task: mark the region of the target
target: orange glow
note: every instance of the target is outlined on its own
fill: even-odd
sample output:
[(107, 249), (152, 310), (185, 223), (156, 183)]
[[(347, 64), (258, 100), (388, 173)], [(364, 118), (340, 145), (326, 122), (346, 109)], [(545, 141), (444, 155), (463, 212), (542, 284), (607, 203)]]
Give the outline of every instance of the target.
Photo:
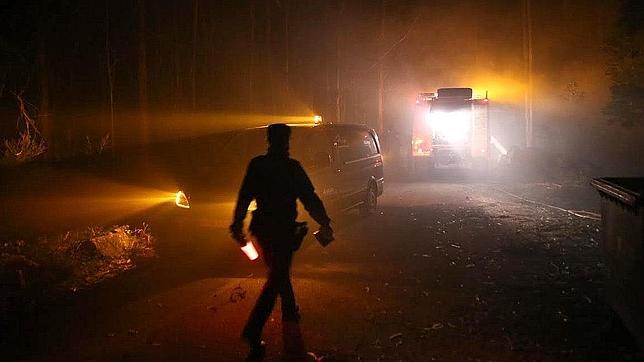
[(464, 79), (461, 79), (461, 83), (473, 89), (473, 97), (480, 99), (485, 98), (487, 92), (488, 96), (493, 102), (502, 103), (519, 103), (523, 102), (525, 95), (525, 85), (521, 78), (512, 76), (484, 71), (476, 73), (464, 75)]
[(176, 206), (183, 208), (189, 209), (190, 207), (189, 202), (187, 197), (182, 191), (178, 191), (176, 194), (175, 201)]
[(252, 242), (251, 241), (247, 241), (246, 245), (242, 247), (241, 248), (241, 249), (248, 258), (252, 261), (256, 260), (259, 256), (259, 255)]

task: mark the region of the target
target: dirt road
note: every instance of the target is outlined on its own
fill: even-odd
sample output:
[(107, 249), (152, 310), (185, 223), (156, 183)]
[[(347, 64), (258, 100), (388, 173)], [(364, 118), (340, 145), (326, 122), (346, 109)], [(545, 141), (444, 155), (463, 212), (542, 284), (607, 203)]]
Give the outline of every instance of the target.
[[(324, 250), (309, 237), (294, 261), (294, 286), (303, 317), (299, 325), (289, 326), (289, 339), (301, 332), (306, 353), (330, 360), (394, 360), (417, 361), (442, 360), (623, 360), (641, 358), (627, 333), (603, 300), (602, 264), (599, 243), (599, 222), (522, 201), (500, 192), (498, 186), (470, 183), (389, 182), (380, 203), (380, 214), (364, 219), (352, 213), (333, 215), (338, 240)], [(245, 347), (237, 337), (263, 282), (263, 266), (247, 261), (220, 227), (227, 223), (203, 215), (171, 228), (167, 216), (155, 215), (151, 228), (159, 234), (160, 258), (152, 265), (80, 296), (67, 307), (43, 317), (36, 332), (22, 325), (26, 340), (16, 342), (15, 349), (22, 358), (57, 360), (191, 360), (229, 361), (244, 360)], [(267, 360), (280, 360), (284, 355), (281, 317), (277, 309), (266, 327)]]

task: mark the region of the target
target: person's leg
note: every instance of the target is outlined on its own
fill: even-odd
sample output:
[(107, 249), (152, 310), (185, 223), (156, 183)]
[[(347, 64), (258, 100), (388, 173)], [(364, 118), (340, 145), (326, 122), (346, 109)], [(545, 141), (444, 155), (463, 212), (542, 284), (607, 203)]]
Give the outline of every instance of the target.
[(261, 338), (261, 333), (263, 328), (273, 309), (279, 290), (279, 273), (275, 273), (275, 260), (273, 253), (264, 253), (265, 261), (269, 269), (267, 281), (266, 281), (254, 307), (244, 328), (242, 335), (249, 343), (258, 342)]
[(290, 320), (299, 319), (298, 310), (290, 277), (290, 271), (293, 253), (289, 251), (280, 255), (279, 270), (279, 281), (278, 288), (281, 300), (282, 310), (282, 317), (286, 320)]

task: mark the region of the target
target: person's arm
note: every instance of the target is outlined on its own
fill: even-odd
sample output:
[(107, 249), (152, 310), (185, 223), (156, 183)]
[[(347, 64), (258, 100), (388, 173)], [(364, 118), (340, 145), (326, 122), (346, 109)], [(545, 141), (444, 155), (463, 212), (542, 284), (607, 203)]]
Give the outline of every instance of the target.
[(314, 187), (308, 176), (303, 168), (298, 162), (296, 165), (296, 175), (298, 186), (298, 196), (307, 211), (317, 223), (324, 227), (329, 227), (331, 221), (320, 198), (315, 192)]
[(244, 220), (246, 216), (248, 208), (255, 195), (255, 173), (256, 173), (253, 161), (252, 160), (248, 167), (238, 194), (235, 210), (234, 209), (233, 221), (229, 228), (232, 236), (238, 243), (242, 244), (245, 240), (245, 236), (243, 232)]

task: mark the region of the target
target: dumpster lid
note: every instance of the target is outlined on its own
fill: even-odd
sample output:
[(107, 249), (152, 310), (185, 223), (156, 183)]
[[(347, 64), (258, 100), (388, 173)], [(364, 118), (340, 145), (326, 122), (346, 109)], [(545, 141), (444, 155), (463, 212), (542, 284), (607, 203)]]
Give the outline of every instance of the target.
[(644, 193), (644, 178), (626, 177), (621, 178), (617, 177), (595, 178), (590, 182), (599, 192), (615, 199), (630, 206), (637, 206), (638, 204), (642, 204), (642, 196)]

